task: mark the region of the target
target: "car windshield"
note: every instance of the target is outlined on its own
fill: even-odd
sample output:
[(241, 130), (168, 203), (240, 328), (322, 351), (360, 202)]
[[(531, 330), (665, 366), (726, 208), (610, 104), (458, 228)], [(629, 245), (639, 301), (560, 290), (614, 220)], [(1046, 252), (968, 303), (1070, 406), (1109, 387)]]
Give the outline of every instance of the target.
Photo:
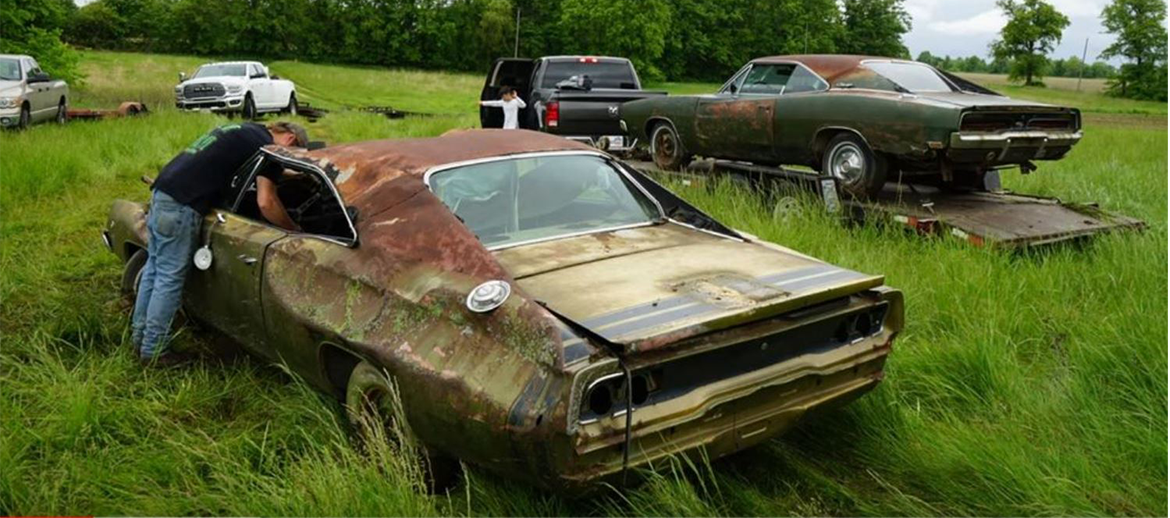
[(13, 81), (19, 81), (21, 77), (19, 61), (15, 59), (7, 58), (0, 58), (0, 80)]
[(952, 88), (941, 76), (928, 66), (912, 63), (886, 62), (871, 62), (864, 65), (907, 91), (916, 93), (923, 92), (951, 92)]
[(216, 65), (205, 65), (199, 68), (192, 78), (218, 77), (223, 76), (239, 76), (241, 77), (246, 75), (246, 65), (242, 64), (220, 64)]
[(628, 62), (620, 61), (597, 61), (553, 61), (549, 62), (544, 73), (540, 88), (555, 88), (557, 83), (569, 79), (573, 76), (588, 76), (592, 81), (592, 88), (631, 89), (636, 89), (637, 85), (632, 66)]
[(656, 205), (608, 161), (596, 155), (553, 155), (513, 158), (459, 167), (435, 173), (429, 181), (432, 190), (452, 212), (490, 248), (499, 248), (530, 241), (551, 239), (661, 221), (663, 217)]

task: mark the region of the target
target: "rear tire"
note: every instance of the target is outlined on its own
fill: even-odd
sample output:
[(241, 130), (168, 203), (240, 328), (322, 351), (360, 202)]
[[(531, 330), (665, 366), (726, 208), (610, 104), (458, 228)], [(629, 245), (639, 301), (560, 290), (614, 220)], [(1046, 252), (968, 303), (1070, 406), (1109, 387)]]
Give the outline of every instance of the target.
[(822, 173), (834, 177), (845, 192), (857, 198), (866, 198), (874, 196), (880, 192), (885, 183), (888, 169), (886, 160), (882, 155), (875, 153), (861, 137), (852, 133), (842, 133), (830, 140), (823, 155), (822, 164)]
[(684, 148), (678, 135), (671, 124), (663, 122), (654, 127), (651, 134), (651, 155), (656, 166), (661, 170), (668, 171), (684, 170), (693, 158)]
[[(374, 440), (387, 439), (393, 441), (397, 436), (412, 441), (417, 456), (414, 460), (423, 476), (427, 491), (434, 494), (440, 494), (455, 486), (460, 478), (461, 466), (457, 460), (432, 454), (425, 447), (410, 430), (408, 426), (399, 426), (403, 423), (408, 424), (401, 412), (401, 404), (395, 404), (394, 396), (397, 392), (384, 372), (369, 362), (363, 360), (350, 373), (346, 391), (346, 403), (347, 415), (359, 438), (364, 443)], [(384, 434), (373, 433), (369, 428), (371, 424), (380, 425)]]
[(135, 252), (126, 263), (123, 274), (121, 284), (121, 293), (125, 301), (129, 303), (132, 307), (136, 300), (139, 282), (141, 278), (142, 271), (147, 258), (146, 250), (139, 250)]

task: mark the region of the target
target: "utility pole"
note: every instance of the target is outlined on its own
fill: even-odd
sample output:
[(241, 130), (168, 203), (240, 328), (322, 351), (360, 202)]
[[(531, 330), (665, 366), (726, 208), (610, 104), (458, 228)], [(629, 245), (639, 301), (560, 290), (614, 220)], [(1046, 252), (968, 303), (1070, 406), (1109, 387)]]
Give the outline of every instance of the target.
[(1081, 83), (1083, 78), (1084, 70), (1087, 65), (1086, 58), (1087, 60), (1087, 47), (1089, 42), (1089, 38), (1087, 36), (1086, 39), (1082, 56), (1082, 63), (1079, 71), (1076, 91), (1079, 93), (1081, 90)]
[(520, 7), (517, 7), (516, 14), (515, 40), (514, 47), (514, 57), (518, 57), (518, 49), (520, 34), (520, 29), (521, 11)]

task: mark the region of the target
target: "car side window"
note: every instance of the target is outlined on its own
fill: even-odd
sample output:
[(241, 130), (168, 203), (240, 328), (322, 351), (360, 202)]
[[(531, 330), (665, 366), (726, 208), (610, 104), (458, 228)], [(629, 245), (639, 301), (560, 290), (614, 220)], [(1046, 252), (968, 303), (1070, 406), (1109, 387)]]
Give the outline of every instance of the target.
[(818, 76), (802, 66), (797, 66), (788, 81), (784, 91), (787, 94), (816, 91), (828, 90), (828, 84)]
[(257, 197), (257, 178), (262, 175), (276, 179), (277, 194), (290, 218), (301, 227), (303, 233), (315, 235), (336, 240), (348, 245), (356, 242), (356, 234), (351, 223), (352, 217), (349, 210), (342, 202), (331, 181), (317, 170), (300, 164), (284, 163), (267, 155), (262, 154), (244, 166), (232, 181), (232, 188), (236, 194), (231, 211), (243, 217), (271, 225), (264, 217), (259, 207)]
[(752, 68), (750, 65), (740, 71), (730, 80), (727, 83), (719, 92), (719, 94), (734, 94), (738, 93), (743, 83), (745, 78)]
[(776, 95), (783, 94), (796, 66), (789, 64), (777, 64), (773, 65), (756, 65), (749, 71), (739, 93), (748, 94), (767, 94)]

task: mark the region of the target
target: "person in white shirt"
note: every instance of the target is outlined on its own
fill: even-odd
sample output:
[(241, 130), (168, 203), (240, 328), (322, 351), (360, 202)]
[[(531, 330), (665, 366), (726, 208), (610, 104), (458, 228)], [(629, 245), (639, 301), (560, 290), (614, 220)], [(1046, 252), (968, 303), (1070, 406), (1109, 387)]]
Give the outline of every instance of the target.
[(526, 104), (511, 87), (505, 86), (500, 88), (501, 100), (493, 101), (480, 101), (480, 106), (503, 108), (504, 118), (503, 129), (519, 129), (518, 118), (519, 110), (526, 108)]

